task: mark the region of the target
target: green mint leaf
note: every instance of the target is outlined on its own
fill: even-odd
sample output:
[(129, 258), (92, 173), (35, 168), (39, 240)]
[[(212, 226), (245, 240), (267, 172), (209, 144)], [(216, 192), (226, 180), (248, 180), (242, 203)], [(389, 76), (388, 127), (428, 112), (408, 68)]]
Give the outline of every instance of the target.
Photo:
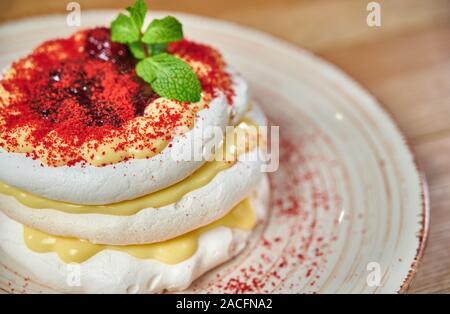
[(154, 19), (150, 24), (142, 37), (142, 41), (149, 44), (158, 44), (172, 42), (180, 40), (183, 38), (183, 34), (182, 27), (181, 23), (175, 18), (171, 16), (168, 16), (162, 19)]
[(136, 42), (140, 40), (140, 32), (136, 25), (131, 18), (121, 13), (120, 13), (116, 19), (111, 23), (111, 37), (112, 41), (116, 42), (125, 43), (131, 43)]
[(156, 69), (153, 64), (153, 62), (150, 57), (145, 59), (140, 61), (139, 61), (136, 66), (136, 74), (140, 77), (145, 81), (150, 84), (155, 81), (156, 77)]
[(166, 43), (162, 43), (160, 44), (153, 44), (149, 45), (151, 55), (156, 55), (166, 51), (168, 46), (168, 44)]
[(134, 4), (133, 6), (127, 8), (128, 13), (129, 12), (132, 19), (136, 25), (139, 30), (142, 28), (146, 13), (147, 13), (147, 6), (143, 0), (137, 0)]
[(202, 90), (201, 85), (196, 75), (188, 64), (178, 58), (166, 53), (162, 53), (157, 55), (147, 58), (139, 62), (136, 70), (138, 75), (151, 84), (154, 91), (159, 95), (163, 97), (183, 102), (196, 102), (200, 100), (200, 95)]
[(134, 58), (139, 59), (143, 59), (146, 57), (144, 49), (144, 44), (143, 44), (140, 42), (134, 42), (130, 44), (128, 44), (128, 47)]

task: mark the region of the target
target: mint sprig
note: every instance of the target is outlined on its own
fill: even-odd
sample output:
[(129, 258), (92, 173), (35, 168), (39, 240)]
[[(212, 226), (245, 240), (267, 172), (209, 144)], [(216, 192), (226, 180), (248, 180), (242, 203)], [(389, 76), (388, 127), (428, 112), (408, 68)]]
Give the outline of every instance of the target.
[(146, 56), (146, 52), (144, 47), (141, 42), (136, 41), (129, 44), (128, 43), (128, 47), (134, 58), (139, 59), (144, 59)]
[(150, 83), (155, 92), (160, 95), (164, 93), (164, 97), (190, 102), (200, 101), (199, 96), (201, 92), (201, 86), (195, 74), (190, 67), (190, 66), (178, 58), (166, 53), (161, 53), (152, 57), (141, 60), (136, 67), (136, 73), (147, 82)]
[(112, 41), (119, 42), (119, 43), (128, 44), (139, 41), (141, 36), (140, 31), (135, 22), (129, 17), (121, 13), (120, 13), (116, 19), (111, 23), (111, 37)]
[(131, 18), (134, 22), (140, 31), (142, 27), (147, 11), (147, 6), (144, 1), (140, 0), (139, 0), (135, 2), (135, 3), (132, 7), (128, 7), (127, 10), (130, 14)]
[(182, 24), (175, 18), (171, 16), (168, 16), (162, 19), (154, 19), (150, 24), (144, 34), (142, 38), (142, 42), (149, 44), (160, 44), (169, 42), (180, 41), (183, 37)]
[(169, 16), (162, 19), (154, 19), (148, 26), (144, 33), (141, 32), (147, 11), (147, 7), (144, 1), (137, 0), (133, 6), (127, 8), (130, 16), (120, 13), (116, 19), (111, 23), (111, 41), (127, 44), (130, 51), (135, 58), (140, 60), (136, 66), (136, 74), (151, 85), (152, 88), (159, 96), (183, 102), (196, 102), (200, 100), (201, 90), (201, 85), (195, 73), (189, 65), (182, 60), (166, 52), (169, 43), (181, 40), (183, 36), (182, 24), (176, 18)]

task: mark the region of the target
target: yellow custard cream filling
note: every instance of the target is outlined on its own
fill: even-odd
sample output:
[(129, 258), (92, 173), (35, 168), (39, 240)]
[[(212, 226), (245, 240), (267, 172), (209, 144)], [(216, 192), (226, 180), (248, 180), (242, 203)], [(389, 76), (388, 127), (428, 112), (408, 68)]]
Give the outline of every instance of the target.
[[(17, 201), (28, 207), (36, 209), (53, 209), (72, 214), (102, 214), (124, 216), (134, 215), (141, 210), (147, 208), (159, 208), (179, 201), (183, 196), (192, 191), (200, 188), (206, 185), (213, 180), (216, 175), (232, 166), (236, 160), (236, 156), (255, 148), (258, 143), (258, 136), (256, 128), (250, 121), (243, 121), (234, 128), (234, 139), (225, 139), (226, 143), (223, 148), (216, 152), (216, 160), (208, 162), (187, 178), (173, 185), (159, 191), (135, 199), (107, 205), (84, 205), (61, 202), (47, 199), (21, 190), (0, 182), (0, 193), (15, 197)], [(238, 137), (246, 139), (243, 141), (239, 140)]]
[(3, 183), (0, 183), (0, 193), (15, 197), (17, 201), (28, 207), (36, 209), (55, 209), (64, 212), (74, 214), (102, 214), (122, 216), (128, 216), (133, 215), (145, 208), (157, 208), (171, 204), (179, 200), (186, 194), (207, 184), (220, 172), (232, 166), (232, 163), (221, 161), (215, 161), (207, 163), (186, 179), (166, 188), (139, 198), (112, 204), (104, 205), (82, 205), (50, 200), (36, 195), (31, 194)]
[(177, 264), (193, 256), (197, 249), (199, 238), (201, 234), (218, 227), (225, 227), (233, 229), (250, 230), (255, 226), (257, 219), (255, 211), (249, 199), (245, 199), (231, 210), (228, 214), (218, 220), (200, 228), (172, 239), (157, 243), (139, 245), (119, 246), (94, 244), (85, 240), (53, 236), (31, 228), (24, 226), (24, 240), (27, 247), (32, 251), (39, 253), (46, 253), (55, 252), (64, 263), (82, 263), (104, 250), (113, 250), (127, 253), (139, 259), (153, 259), (168, 264)]

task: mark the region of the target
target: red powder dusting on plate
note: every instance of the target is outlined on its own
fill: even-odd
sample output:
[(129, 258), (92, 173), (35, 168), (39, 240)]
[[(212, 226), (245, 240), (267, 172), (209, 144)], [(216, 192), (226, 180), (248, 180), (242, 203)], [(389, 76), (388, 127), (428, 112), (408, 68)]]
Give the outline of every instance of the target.
[(254, 292), (255, 290), (253, 286), (247, 283), (247, 280), (241, 280), (238, 278), (231, 278), (226, 284), (224, 288), (224, 290), (228, 293), (245, 293)]

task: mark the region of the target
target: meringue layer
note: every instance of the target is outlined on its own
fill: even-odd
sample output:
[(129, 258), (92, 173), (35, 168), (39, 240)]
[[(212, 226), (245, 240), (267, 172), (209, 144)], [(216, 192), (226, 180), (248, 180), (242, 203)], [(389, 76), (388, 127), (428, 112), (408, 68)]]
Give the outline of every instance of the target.
[[(12, 195), (0, 194), (0, 209), (11, 218), (25, 225), (57, 236), (81, 238), (94, 243), (118, 245), (126, 245), (158, 242), (170, 239), (210, 223), (222, 217), (246, 196), (256, 186), (263, 176), (261, 170), (262, 162), (260, 157), (263, 152), (260, 147), (248, 152), (240, 154), (234, 164), (221, 161), (212, 161), (205, 165), (207, 171), (211, 166), (212, 171), (203, 172), (204, 167), (197, 173), (173, 186), (135, 200), (106, 206), (96, 206), (90, 207), (54, 202), (36, 197), (37, 201), (29, 202), (32, 197), (16, 189)], [(245, 117), (251, 119), (257, 124), (262, 125), (266, 124), (265, 118), (258, 106), (254, 106), (251, 112)]]
[[(168, 264), (152, 259), (140, 259), (120, 251), (110, 250), (105, 250), (97, 254), (82, 264), (67, 264), (60, 260), (55, 253), (36, 253), (28, 249), (23, 238), (23, 226), (0, 212), (0, 242), (1, 254), (6, 254), (23, 269), (21, 274), (32, 278), (43, 284), (51, 287), (59, 292), (70, 293), (157, 293), (165, 291), (178, 291), (188, 288), (194, 280), (206, 272), (229, 260), (242, 251), (251, 235), (250, 231), (221, 227), (214, 228), (204, 233), (199, 237), (197, 249), (193, 255), (180, 263)], [(267, 214), (269, 195), (268, 180), (264, 178), (253, 193), (249, 196), (254, 207), (259, 221), (264, 221)]]
[[(166, 146), (159, 154), (147, 159), (132, 159), (101, 167), (90, 165), (81, 165), (53, 167), (43, 166), (41, 162), (28, 157), (22, 153), (13, 153), (0, 149), (0, 181), (28, 192), (50, 199), (64, 202), (87, 205), (101, 205), (115, 203), (140, 197), (174, 184), (190, 175), (204, 164), (209, 157), (204, 148), (213, 145), (218, 145), (221, 139), (212, 137), (204, 136), (204, 130), (214, 127), (218, 127), (224, 130), (226, 125), (235, 123), (241, 119), (248, 107), (248, 85), (242, 77), (230, 69), (235, 95), (231, 106), (227, 104), (225, 96), (220, 94), (212, 100), (207, 109), (200, 110), (195, 118), (194, 127), (183, 135), (175, 136), (170, 145)], [(179, 152), (192, 151), (192, 143), (201, 143), (195, 145), (203, 159), (199, 160), (177, 160), (172, 157)]]

